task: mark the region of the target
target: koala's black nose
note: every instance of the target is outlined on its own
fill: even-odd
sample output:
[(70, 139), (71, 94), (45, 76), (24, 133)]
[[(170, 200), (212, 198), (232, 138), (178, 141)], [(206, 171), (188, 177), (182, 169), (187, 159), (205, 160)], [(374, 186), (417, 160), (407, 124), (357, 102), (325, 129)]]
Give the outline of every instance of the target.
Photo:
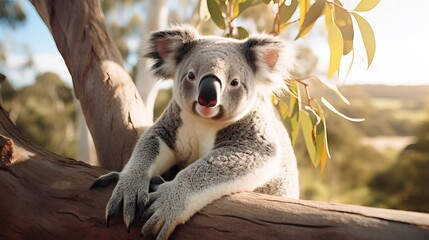
[(216, 77), (212, 75), (208, 75), (201, 79), (199, 86), (198, 102), (201, 106), (214, 107), (216, 106), (218, 102), (218, 98), (220, 94), (221, 87), (221, 83), (219, 79)]

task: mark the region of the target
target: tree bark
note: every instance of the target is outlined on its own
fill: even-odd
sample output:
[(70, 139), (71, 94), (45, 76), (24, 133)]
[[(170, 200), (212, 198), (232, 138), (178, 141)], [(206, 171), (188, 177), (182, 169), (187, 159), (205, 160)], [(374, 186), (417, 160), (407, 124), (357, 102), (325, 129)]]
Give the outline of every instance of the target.
[(144, 104), (131, 78), (124, 68), (122, 58), (117, 48), (108, 34), (104, 21), (104, 16), (98, 0), (70, 0), (66, 1), (46, 0), (31, 0), (31, 1), (51, 32), (57, 46), (72, 76), (74, 92), (82, 107), (86, 122), (93, 138), (100, 166), (110, 170), (120, 170), (129, 158), (133, 147), (139, 135), (146, 127), (151, 125), (152, 120), (147, 118), (148, 114)]
[[(17, 129), (0, 106), (0, 239), (137, 239), (143, 222), (135, 223), (128, 234), (120, 216), (116, 216), (111, 222), (110, 228), (105, 227), (104, 209), (112, 191), (112, 185), (106, 188), (88, 191), (94, 179), (107, 171), (72, 159), (65, 158), (44, 150), (27, 141)], [(429, 239), (429, 214), (346, 205), (299, 200), (294, 200), (253, 193), (242, 193), (217, 200), (192, 217), (186, 224), (177, 227), (170, 239), (343, 239)]]

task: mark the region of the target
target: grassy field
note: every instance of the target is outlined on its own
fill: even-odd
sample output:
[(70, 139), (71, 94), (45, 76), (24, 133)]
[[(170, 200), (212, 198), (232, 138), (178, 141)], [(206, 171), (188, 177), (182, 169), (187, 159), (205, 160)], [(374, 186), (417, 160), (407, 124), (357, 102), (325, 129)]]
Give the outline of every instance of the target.
[(404, 103), (402, 99), (386, 98), (388, 97), (382, 98), (378, 97), (374, 97), (370, 99), (372, 104), (376, 109), (383, 110), (399, 110), (402, 108), (403, 108)]

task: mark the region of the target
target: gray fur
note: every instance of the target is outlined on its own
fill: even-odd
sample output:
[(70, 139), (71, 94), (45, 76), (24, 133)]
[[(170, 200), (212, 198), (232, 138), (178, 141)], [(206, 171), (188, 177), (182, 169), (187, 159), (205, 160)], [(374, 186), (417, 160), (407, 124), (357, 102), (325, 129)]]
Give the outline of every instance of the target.
[(171, 150), (175, 150), (175, 143), (176, 141), (178, 128), (183, 124), (180, 118), (180, 109), (177, 104), (173, 100), (166, 109), (163, 115), (168, 116), (167, 118), (163, 117), (152, 127), (154, 135), (160, 137), (167, 145)]
[[(193, 28), (182, 26), (171, 30), (155, 32), (150, 37), (146, 56), (154, 60), (153, 69), (155, 74), (163, 78), (174, 78), (173, 99), (158, 121), (142, 135), (135, 147), (130, 160), (119, 175), (118, 183), (106, 208), (106, 219), (118, 212), (123, 202), (124, 222), (128, 228), (136, 217), (135, 213), (143, 209), (143, 217), (146, 221), (142, 229), (143, 237), (167, 238), (178, 224), (183, 224), (196, 212), (214, 200), (226, 195), (242, 191), (253, 191), (294, 198), (299, 198), (298, 175), (295, 158), (289, 137), (271, 103), (271, 93), (283, 86), (283, 80), (287, 75), (289, 51), (282, 40), (268, 35), (260, 35), (241, 41), (215, 37), (201, 37)], [(183, 168), (172, 181), (166, 182), (156, 176), (176, 165)], [(216, 100), (216, 104), (204, 105), (197, 99), (206, 93)], [(199, 84), (206, 76), (213, 76), (220, 81), (213, 85)], [(111, 180), (113, 175), (99, 177), (98, 183), (105, 183)], [(216, 95), (212, 91), (211, 86), (216, 86)]]

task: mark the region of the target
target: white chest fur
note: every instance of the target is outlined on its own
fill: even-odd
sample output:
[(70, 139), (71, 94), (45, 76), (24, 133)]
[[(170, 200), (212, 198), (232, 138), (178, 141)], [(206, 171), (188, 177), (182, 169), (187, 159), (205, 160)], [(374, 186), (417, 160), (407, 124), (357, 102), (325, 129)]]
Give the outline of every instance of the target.
[(182, 112), (181, 116), (183, 124), (178, 130), (176, 141), (176, 159), (180, 165), (186, 166), (203, 157), (207, 155), (213, 148), (217, 133), (221, 129), (226, 126), (209, 121), (202, 121), (198, 118)]

